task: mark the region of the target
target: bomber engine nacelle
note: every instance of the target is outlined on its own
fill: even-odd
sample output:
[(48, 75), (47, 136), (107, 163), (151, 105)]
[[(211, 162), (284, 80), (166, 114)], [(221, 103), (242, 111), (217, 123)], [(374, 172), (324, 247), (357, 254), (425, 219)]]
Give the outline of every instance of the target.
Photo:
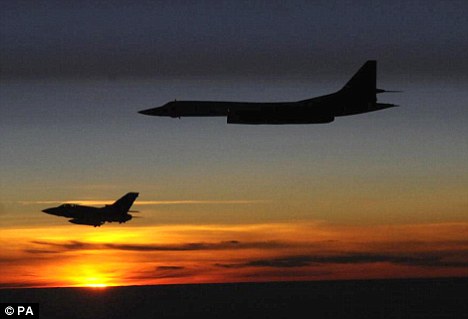
[(234, 124), (312, 124), (329, 123), (334, 121), (334, 115), (329, 112), (324, 112), (318, 109), (316, 110), (309, 108), (296, 108), (293, 107), (289, 108), (281, 108), (281, 110), (276, 109), (266, 110), (241, 110), (229, 111), (227, 117), (227, 123)]

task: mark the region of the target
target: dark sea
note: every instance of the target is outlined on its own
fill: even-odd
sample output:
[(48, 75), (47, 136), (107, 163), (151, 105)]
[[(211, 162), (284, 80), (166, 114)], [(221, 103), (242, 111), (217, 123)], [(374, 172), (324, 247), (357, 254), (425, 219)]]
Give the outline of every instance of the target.
[(16, 289), (0, 289), (0, 299), (1, 303), (16, 302), (35, 302), (40, 304), (40, 318), (220, 318), (454, 318), (468, 318), (468, 278), (447, 278), (445, 279), (419, 279), (347, 281), (292, 282), (176, 285), (114, 287), (102, 289), (78, 288)]

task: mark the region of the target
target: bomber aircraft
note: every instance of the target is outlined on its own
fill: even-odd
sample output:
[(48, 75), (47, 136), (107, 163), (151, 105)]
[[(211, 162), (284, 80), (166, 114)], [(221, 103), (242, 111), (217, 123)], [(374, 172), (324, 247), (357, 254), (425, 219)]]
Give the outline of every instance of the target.
[(138, 197), (139, 193), (130, 192), (125, 195), (112, 204), (100, 208), (96, 207), (84, 206), (76, 204), (63, 204), (57, 207), (48, 208), (41, 211), (48, 214), (70, 218), (69, 222), (74, 224), (89, 225), (96, 227), (102, 225), (106, 222), (115, 222), (124, 223), (132, 219), (133, 215), (129, 214), (131, 207), (136, 198)]
[(383, 103), (378, 103), (376, 95), (379, 93), (400, 91), (388, 91), (376, 88), (376, 60), (368, 60), (356, 73), (340, 90), (334, 93), (309, 99), (291, 102), (237, 102), (215, 101), (175, 101), (169, 102), (162, 106), (145, 110), (139, 111), (140, 114), (156, 116), (165, 116), (174, 118), (189, 117), (205, 117), (222, 116), (227, 117), (227, 123), (240, 124), (304, 124), (327, 123), (334, 121), (335, 117), (371, 112), (398, 106), (393, 104)]

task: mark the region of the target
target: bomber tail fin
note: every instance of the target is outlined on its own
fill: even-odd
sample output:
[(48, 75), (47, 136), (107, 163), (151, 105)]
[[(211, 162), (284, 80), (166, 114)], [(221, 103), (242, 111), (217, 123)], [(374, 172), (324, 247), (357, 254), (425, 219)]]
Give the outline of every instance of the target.
[(376, 67), (377, 63), (376, 60), (368, 60), (353, 76), (346, 84), (342, 89), (342, 91), (346, 91), (352, 94), (361, 98), (365, 98), (367, 102), (376, 102), (376, 95), (377, 91), (376, 84)]
[(111, 205), (110, 206), (120, 213), (125, 214), (128, 212), (136, 199), (138, 197), (139, 193), (131, 192), (125, 195), (119, 199)]

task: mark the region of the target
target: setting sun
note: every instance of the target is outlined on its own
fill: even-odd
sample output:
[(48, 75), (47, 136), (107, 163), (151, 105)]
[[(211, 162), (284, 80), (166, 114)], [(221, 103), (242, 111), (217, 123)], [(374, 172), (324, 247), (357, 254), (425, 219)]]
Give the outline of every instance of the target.
[(68, 279), (75, 284), (72, 286), (79, 287), (102, 288), (115, 285), (112, 280), (107, 273), (98, 267), (91, 267), (87, 265), (82, 266), (77, 268), (75, 274)]
[(104, 288), (109, 286), (109, 284), (105, 282), (105, 280), (104, 278), (94, 277), (88, 277), (90, 278), (85, 278), (79, 283), (75, 286), (81, 287), (100, 288)]
[(109, 286), (103, 283), (90, 283), (85, 285), (84, 286), (84, 287), (95, 288), (105, 288)]

